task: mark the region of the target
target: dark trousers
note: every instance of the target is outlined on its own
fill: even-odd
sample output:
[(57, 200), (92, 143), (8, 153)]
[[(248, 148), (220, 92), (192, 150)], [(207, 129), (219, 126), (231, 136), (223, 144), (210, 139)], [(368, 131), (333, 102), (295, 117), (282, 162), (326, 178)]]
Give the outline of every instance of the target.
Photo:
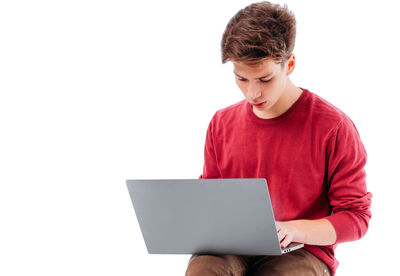
[(324, 262), (304, 249), (299, 249), (280, 256), (262, 256), (240, 255), (192, 255), (189, 261), (186, 273), (186, 276), (273, 276), (282, 276), (289, 275), (294, 276), (299, 275), (309, 276), (316, 275), (330, 276), (330, 269)]

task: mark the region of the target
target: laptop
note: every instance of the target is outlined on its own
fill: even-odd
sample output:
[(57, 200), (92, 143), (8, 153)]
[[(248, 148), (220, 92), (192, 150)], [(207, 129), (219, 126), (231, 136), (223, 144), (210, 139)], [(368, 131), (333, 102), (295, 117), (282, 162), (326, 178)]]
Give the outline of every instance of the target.
[(305, 245), (294, 243), (285, 248), (281, 248), (276, 229), (275, 221), (266, 180), (258, 178), (250, 179), (192, 179), (128, 180), (126, 182), (136, 215), (147, 249), (149, 254), (222, 254), (245, 255), (281, 255), (300, 248)]

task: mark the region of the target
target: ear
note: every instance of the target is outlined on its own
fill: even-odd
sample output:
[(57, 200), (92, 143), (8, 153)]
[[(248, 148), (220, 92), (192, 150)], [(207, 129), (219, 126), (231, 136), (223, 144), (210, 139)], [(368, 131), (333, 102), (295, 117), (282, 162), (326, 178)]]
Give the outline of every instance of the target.
[(286, 75), (289, 76), (293, 71), (295, 67), (295, 55), (293, 54), (291, 55), (290, 56), (287, 61), (287, 66), (286, 64), (287, 70)]

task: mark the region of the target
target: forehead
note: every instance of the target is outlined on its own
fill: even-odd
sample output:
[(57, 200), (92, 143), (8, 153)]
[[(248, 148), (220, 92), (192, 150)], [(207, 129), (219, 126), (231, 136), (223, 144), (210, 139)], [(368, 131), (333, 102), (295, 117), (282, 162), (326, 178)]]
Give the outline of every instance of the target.
[(243, 77), (259, 77), (275, 73), (275, 72), (281, 68), (280, 64), (273, 60), (268, 59), (260, 63), (254, 65), (250, 65), (242, 62), (237, 62), (233, 61), (234, 71), (234, 73)]

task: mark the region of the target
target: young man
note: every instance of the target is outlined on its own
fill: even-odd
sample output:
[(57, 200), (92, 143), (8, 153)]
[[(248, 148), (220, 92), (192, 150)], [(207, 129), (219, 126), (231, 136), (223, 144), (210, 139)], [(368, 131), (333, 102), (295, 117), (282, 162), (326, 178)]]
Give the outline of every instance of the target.
[(236, 81), (246, 99), (216, 112), (209, 125), (206, 138), (204, 171), (201, 178), (266, 178), (277, 223), (277, 230), (282, 248), (293, 242), (305, 243), (304, 248), (281, 256), (192, 255), (188, 265), (186, 276), (236, 275), (334, 275), (338, 264), (334, 256), (334, 249), (338, 243), (359, 239), (366, 233), (371, 215), (370, 210), (371, 194), (366, 191), (365, 173), (366, 153), (354, 124), (343, 112), (316, 95), (304, 88), (296, 87), (289, 78), (295, 67), (295, 57), (293, 51), (295, 42), (296, 24), (294, 16), (287, 8), (267, 2), (261, 2), (249, 6), (239, 11), (228, 23), (222, 39), (222, 62), (233, 61)]

